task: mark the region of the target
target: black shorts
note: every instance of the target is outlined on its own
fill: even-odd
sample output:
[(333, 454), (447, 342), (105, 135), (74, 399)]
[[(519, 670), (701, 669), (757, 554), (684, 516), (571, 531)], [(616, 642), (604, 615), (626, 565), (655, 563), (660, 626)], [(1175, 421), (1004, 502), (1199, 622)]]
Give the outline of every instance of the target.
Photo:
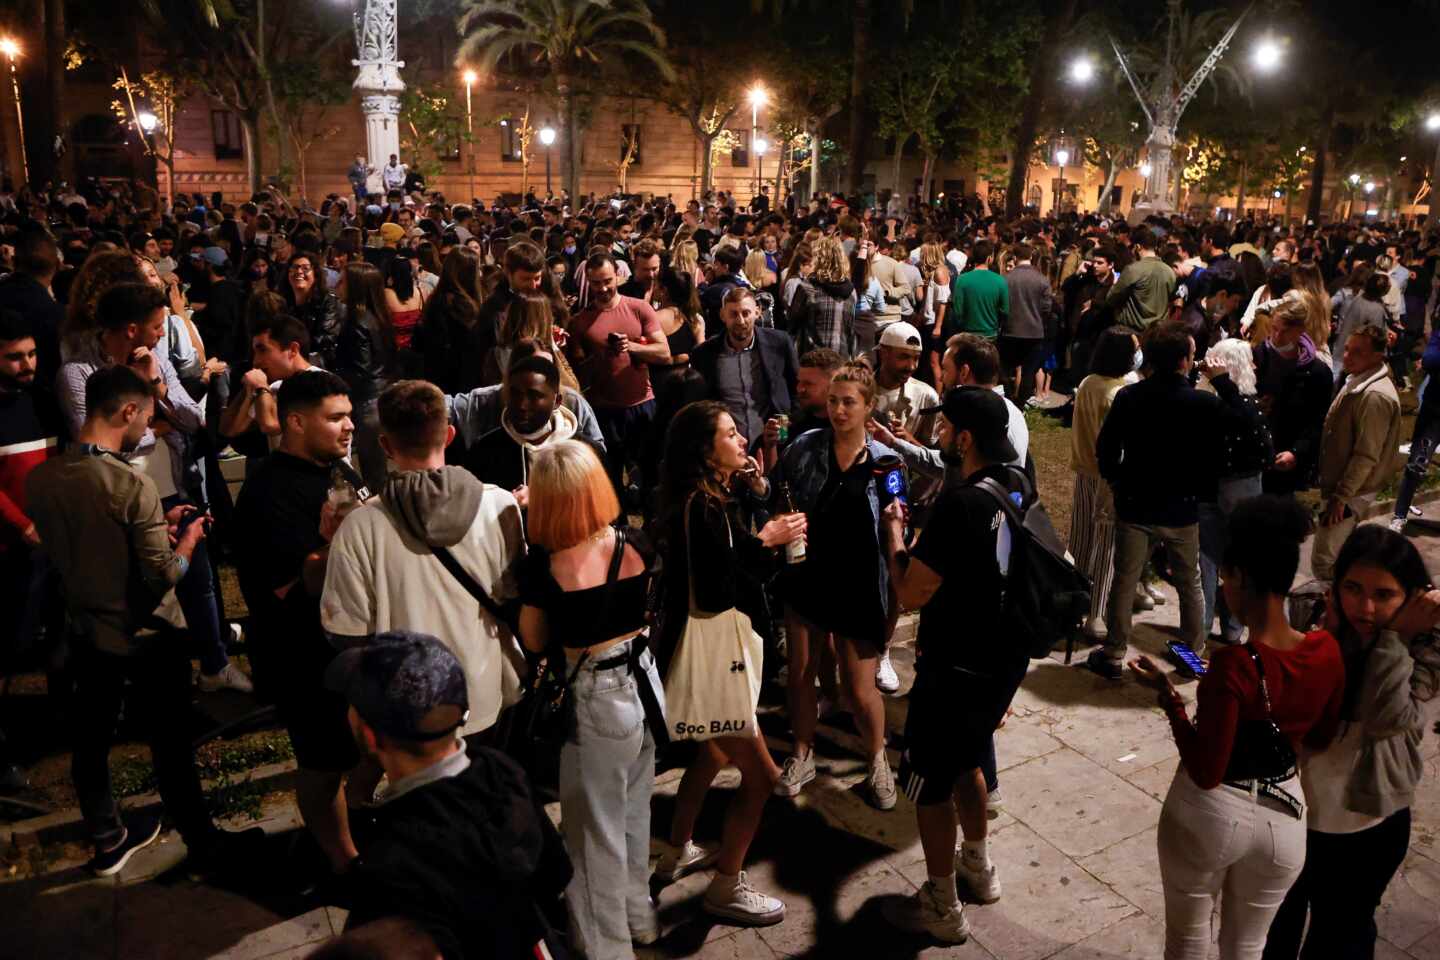
[(980, 767), (989, 751), (993, 734), (1001, 723), (1023, 676), (1000, 679), (943, 668), (917, 671), (915, 683), (911, 691), (905, 731), (905, 749), (899, 769), (899, 787), (915, 804), (925, 806), (949, 802), (959, 777)]
[(251, 657), (259, 694), (275, 704), (278, 716), (289, 734), (299, 768), (320, 772), (342, 772), (352, 770), (361, 760), (348, 720), (348, 704), (344, 697), (324, 687), (324, 672), (335, 652), (316, 625), (296, 625), (282, 620), (267, 622), (257, 618), (252, 624)]
[(1006, 336), (1000, 336), (997, 342), (997, 347), (1002, 365), (1007, 368), (1019, 367), (1031, 362), (1033, 357), (1043, 349), (1044, 340), (1036, 338), (1025, 338)]

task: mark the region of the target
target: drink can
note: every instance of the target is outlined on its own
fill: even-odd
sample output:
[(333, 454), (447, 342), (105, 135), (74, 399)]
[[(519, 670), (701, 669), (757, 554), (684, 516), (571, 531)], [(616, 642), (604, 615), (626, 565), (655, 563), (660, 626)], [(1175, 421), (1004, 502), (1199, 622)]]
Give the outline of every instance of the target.
[(790, 419), (788, 415), (781, 414), (776, 417), (778, 424), (778, 438), (781, 443), (788, 441)]

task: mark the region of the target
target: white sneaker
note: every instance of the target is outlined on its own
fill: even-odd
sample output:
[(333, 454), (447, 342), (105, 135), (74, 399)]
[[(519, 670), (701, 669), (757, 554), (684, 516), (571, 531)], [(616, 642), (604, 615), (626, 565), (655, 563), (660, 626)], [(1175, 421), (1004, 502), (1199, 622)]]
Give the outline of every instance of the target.
[(783, 920), (785, 913), (785, 904), (780, 900), (757, 891), (749, 882), (745, 872), (741, 871), (733, 882), (717, 875), (703, 897), (703, 908), (706, 913), (746, 925), (759, 926), (775, 924)]
[(228, 644), (233, 647), (243, 642), (245, 636), (243, 627), (237, 622), (231, 622), (229, 625), (229, 637)]
[(892, 695), (898, 693), (901, 685), (890, 659), (889, 651), (887, 649), (878, 660), (875, 678), (877, 687), (883, 694)]
[(1390, 530), (1397, 533), (1403, 533), (1409, 518), (1397, 517), (1393, 517), (1389, 520), (1388, 525)]
[(996, 867), (993, 862), (981, 865), (964, 856), (961, 848), (957, 847), (955, 861), (957, 877), (967, 885), (977, 901), (983, 904), (993, 904), (1001, 898), (1001, 884)]
[(996, 819), (1004, 805), (1004, 799), (998, 786), (987, 794), (986, 807), (987, 819)]
[(1141, 585), (1144, 592), (1156, 606), (1166, 605), (1167, 600), (1166, 596), (1157, 584), (1152, 582), (1148, 582)]
[(896, 789), (893, 775), (883, 751), (872, 763), (867, 782), (874, 805), (884, 812), (893, 809), (896, 803)]
[(213, 675), (201, 673), (198, 679), (198, 685), (201, 690), (207, 692), (215, 692), (226, 688), (244, 693), (253, 693), (253, 682), (233, 661), (228, 663), (222, 670)]
[(885, 910), (886, 918), (902, 929), (912, 932), (924, 932), (943, 942), (960, 944), (966, 942), (970, 933), (970, 927), (960, 903), (946, 904), (939, 896), (934, 884), (928, 880), (914, 895)]
[(774, 794), (778, 796), (793, 797), (799, 794), (805, 785), (814, 780), (816, 776), (816, 767), (813, 749), (802, 756), (798, 753), (794, 754), (786, 760), (780, 777), (774, 789)]
[(661, 850), (654, 872), (656, 877), (667, 883), (672, 883), (697, 870), (710, 866), (718, 858), (718, 849), (712, 849), (700, 846), (689, 840), (678, 848), (663, 840), (659, 842)]

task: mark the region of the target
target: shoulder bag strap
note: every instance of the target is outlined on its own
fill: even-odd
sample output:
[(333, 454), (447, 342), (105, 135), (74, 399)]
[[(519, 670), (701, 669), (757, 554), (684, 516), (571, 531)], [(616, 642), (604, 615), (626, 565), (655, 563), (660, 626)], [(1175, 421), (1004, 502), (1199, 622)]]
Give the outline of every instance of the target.
[(1017, 507), (1011, 499), (1008, 491), (992, 478), (986, 477), (976, 482), (975, 486), (984, 491), (997, 501), (1016, 530), (1023, 526), (1023, 520), (1020, 515)]
[(481, 607), (499, 622), (508, 628), (511, 626), (501, 607), (459, 563), (451, 552), (445, 547), (431, 545), (431, 552), (451, 576), (480, 603)]
[(1265, 718), (1268, 720), (1272, 719), (1271, 704), (1262, 661), (1252, 643), (1246, 643), (1245, 647), (1256, 668), (1259, 680), (1259, 686), (1265, 711)]

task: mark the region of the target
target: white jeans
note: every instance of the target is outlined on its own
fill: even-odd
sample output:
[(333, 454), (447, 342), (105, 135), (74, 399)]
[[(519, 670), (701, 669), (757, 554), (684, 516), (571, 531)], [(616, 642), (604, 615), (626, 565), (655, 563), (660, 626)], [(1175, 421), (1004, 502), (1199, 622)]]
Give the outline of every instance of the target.
[[(1211, 940), (1211, 920), (1216, 898), (1221, 896), (1220, 951), (1221, 960), (1259, 960), (1272, 919), (1303, 868), (1306, 840), (1306, 820), (1280, 808), (1272, 801), (1254, 798), (1244, 790), (1222, 784), (1212, 790), (1200, 790), (1182, 767), (1178, 769), (1164, 803), (1158, 831), (1158, 847), (1166, 917), (1165, 960), (1205, 960)], [(1282, 788), (1304, 803), (1300, 780), (1295, 777)]]

